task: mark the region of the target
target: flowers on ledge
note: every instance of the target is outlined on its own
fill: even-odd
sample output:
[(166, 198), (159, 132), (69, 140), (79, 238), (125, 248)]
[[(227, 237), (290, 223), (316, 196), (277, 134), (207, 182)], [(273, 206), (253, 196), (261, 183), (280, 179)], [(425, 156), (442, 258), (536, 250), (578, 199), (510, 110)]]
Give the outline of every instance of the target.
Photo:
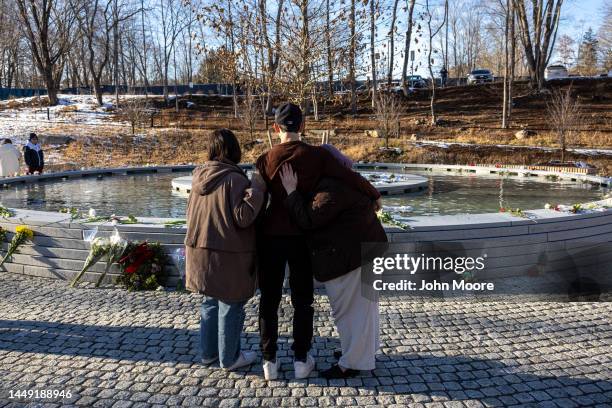
[(166, 267), (167, 256), (159, 243), (151, 243), (146, 241), (141, 243), (129, 243), (122, 258), (118, 262), (121, 270), (121, 274), (117, 279), (117, 283), (121, 284), (126, 287), (129, 291), (138, 290), (155, 290), (164, 285), (167, 277)]
[(507, 213), (517, 217), (526, 218), (528, 218), (528, 215), (520, 208), (512, 208), (500, 207), (499, 211), (503, 213)]
[(543, 207), (547, 210), (570, 213), (575, 214), (581, 214), (594, 211), (603, 211), (612, 207), (606, 204), (597, 203), (593, 203), (579, 204), (575, 204), (571, 206), (560, 204), (552, 204), (548, 203)]
[(404, 230), (408, 230), (412, 228), (411, 226), (395, 219), (393, 215), (389, 212), (381, 209), (376, 213), (379, 220), (382, 224), (385, 224), (392, 225)]
[(120, 217), (115, 215), (107, 216), (98, 216), (96, 210), (91, 207), (86, 214), (77, 208), (69, 207), (71, 208), (63, 208), (58, 212), (71, 215), (71, 221), (75, 221), (79, 220), (83, 223), (95, 223), (100, 222), (105, 223), (109, 223), (114, 226), (118, 225), (139, 224), (140, 222), (135, 216), (129, 215), (126, 217)]
[(90, 251), (80, 272), (73, 278), (70, 284), (71, 287), (75, 287), (78, 283), (84, 274), (99, 261), (109, 253), (110, 249), (110, 242), (108, 238), (96, 237), (91, 242)]
[(24, 225), (20, 225), (16, 227), (15, 234), (12, 239), (9, 245), (7, 252), (0, 262), (0, 267), (4, 265), (8, 258), (9, 258), (25, 243), (32, 240), (34, 236), (34, 232), (28, 227)]

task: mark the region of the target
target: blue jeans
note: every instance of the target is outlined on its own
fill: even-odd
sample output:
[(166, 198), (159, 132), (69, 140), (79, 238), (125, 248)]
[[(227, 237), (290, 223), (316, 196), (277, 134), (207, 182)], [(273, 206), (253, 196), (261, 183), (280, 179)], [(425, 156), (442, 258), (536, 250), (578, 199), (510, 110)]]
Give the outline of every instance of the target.
[(201, 308), (201, 325), (200, 330), (202, 358), (207, 360), (218, 356), (221, 368), (227, 368), (236, 362), (240, 355), (241, 343), (241, 335), (245, 318), (244, 307), (247, 301), (231, 303), (226, 303), (214, 298), (205, 296)]

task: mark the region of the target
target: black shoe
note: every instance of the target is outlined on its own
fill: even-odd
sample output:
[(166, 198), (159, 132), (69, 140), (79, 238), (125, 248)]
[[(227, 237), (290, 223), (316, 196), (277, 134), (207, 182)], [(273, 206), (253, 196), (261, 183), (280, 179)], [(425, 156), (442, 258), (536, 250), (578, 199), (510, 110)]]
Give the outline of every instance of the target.
[(333, 355), (333, 357), (337, 360), (339, 360), (342, 356), (342, 351), (340, 350), (334, 350)]
[(321, 372), (321, 376), (326, 379), (340, 379), (353, 378), (359, 374), (359, 370), (348, 369), (344, 371), (336, 364), (329, 369)]

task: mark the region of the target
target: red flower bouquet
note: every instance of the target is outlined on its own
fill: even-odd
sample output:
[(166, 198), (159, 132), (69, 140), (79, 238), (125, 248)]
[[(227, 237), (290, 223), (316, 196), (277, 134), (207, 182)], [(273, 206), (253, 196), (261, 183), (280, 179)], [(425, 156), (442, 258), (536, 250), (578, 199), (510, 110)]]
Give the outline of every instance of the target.
[(154, 290), (165, 284), (166, 278), (166, 272), (165, 268), (167, 257), (159, 243), (150, 243), (146, 241), (138, 244), (134, 243), (128, 244), (123, 256), (118, 262), (122, 272), (117, 282), (124, 285), (129, 290)]

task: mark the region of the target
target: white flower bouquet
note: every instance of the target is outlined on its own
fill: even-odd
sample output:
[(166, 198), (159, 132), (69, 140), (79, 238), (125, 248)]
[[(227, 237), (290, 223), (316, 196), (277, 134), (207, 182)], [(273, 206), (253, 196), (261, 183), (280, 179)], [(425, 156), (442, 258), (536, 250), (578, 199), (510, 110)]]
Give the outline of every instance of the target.
[(106, 255), (106, 267), (104, 272), (99, 278), (95, 286), (99, 287), (102, 281), (111, 268), (112, 264), (118, 262), (122, 257), (128, 245), (128, 242), (120, 236), (118, 231), (119, 230), (115, 229), (114, 234), (110, 237), (108, 247), (108, 251)]
[(82, 269), (73, 279), (70, 284), (71, 287), (75, 287), (86, 271), (88, 270), (103, 258), (108, 255), (111, 245), (109, 239), (100, 237), (97, 237), (91, 241), (91, 245), (89, 254), (84, 264)]

